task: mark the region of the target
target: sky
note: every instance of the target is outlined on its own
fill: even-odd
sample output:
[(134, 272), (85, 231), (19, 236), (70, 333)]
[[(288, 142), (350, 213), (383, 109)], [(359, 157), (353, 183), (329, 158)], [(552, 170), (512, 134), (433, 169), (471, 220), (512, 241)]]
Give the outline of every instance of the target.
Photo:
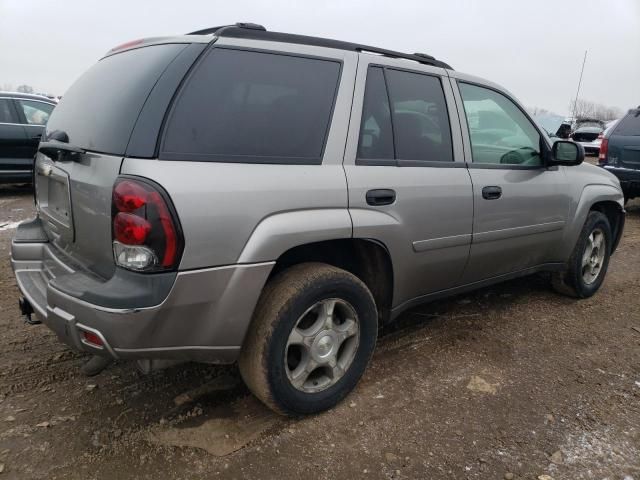
[(426, 52), (450, 64), (454, 69), (489, 79), (507, 88), (527, 106), (547, 109), (567, 116), (576, 93), (584, 52), (588, 51), (580, 98), (625, 110), (640, 105), (640, 0), (529, 0), (439, 0), (313, 0), (252, 0), (180, 0), (62, 0), (0, 0), (0, 86), (27, 84), (39, 91), (62, 95), (75, 79), (112, 47), (137, 38), (175, 34), (242, 21), (262, 24), (269, 30), (339, 39), (407, 52)]

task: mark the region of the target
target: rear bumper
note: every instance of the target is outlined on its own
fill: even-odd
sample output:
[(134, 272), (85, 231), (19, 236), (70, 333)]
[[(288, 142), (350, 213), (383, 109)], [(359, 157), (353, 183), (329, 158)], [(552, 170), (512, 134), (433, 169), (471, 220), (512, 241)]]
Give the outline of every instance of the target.
[(598, 154), (600, 149), (600, 142), (576, 142), (583, 146), (584, 149), (586, 153), (594, 154)]
[(603, 168), (616, 176), (619, 180), (625, 196), (635, 197), (640, 195), (640, 169), (632, 169), (620, 167), (616, 167), (608, 165), (604, 165)]
[[(78, 286), (85, 282), (87, 275), (71, 268), (61, 260), (54, 247), (40, 239), (25, 242), (19, 228), (12, 245), (11, 260), (19, 289), (32, 306), (38, 318), (58, 335), (62, 341), (77, 350), (124, 359), (169, 359), (198, 361), (212, 363), (231, 363), (236, 360), (261, 290), (271, 270), (273, 262), (243, 265), (236, 265), (179, 272), (165, 296), (154, 305), (141, 307), (114, 308), (82, 299), (85, 293), (80, 287), (75, 295), (72, 288), (61, 290), (57, 285)], [(99, 335), (104, 345), (99, 347), (86, 341), (83, 336), (84, 330)], [(102, 292), (109, 298), (107, 290), (119, 288), (112, 280), (102, 283)], [(153, 282), (127, 288), (154, 289)], [(34, 231), (27, 233), (34, 239)]]

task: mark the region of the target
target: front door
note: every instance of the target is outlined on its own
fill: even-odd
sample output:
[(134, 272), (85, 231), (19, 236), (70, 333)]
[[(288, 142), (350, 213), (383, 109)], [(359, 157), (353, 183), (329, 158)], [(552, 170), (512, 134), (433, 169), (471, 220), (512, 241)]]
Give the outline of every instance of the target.
[(418, 65), (414, 69), (398, 68), (399, 60), (361, 55), (359, 65), (344, 166), (346, 171), (349, 194), (349, 208), (353, 223), (354, 237), (374, 239), (383, 243), (392, 255), (394, 275), (394, 307), (425, 294), (455, 286), (459, 281), (468, 257), (471, 235), (473, 202), (470, 178), (464, 163), (459, 123), (451, 87), (443, 69)]
[(570, 196), (564, 167), (546, 168), (544, 158), (548, 145), (536, 127), (518, 105), (507, 96), (494, 89), (458, 79), (457, 84), (462, 104), (461, 115), (467, 120), (465, 136), (470, 145), (469, 171), (474, 188), (474, 211), (473, 234), (470, 257), (462, 279), (465, 284), (522, 270), (542, 264), (561, 260), (558, 256), (563, 230), (566, 225), (570, 203)]

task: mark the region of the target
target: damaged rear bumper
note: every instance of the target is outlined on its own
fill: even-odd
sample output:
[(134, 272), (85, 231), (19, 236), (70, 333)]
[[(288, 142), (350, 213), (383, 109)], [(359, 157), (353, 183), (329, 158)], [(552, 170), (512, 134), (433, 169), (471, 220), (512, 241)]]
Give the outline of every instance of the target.
[[(113, 277), (107, 280), (97, 278), (81, 268), (72, 266), (39, 230), (38, 219), (19, 226), (12, 244), (11, 261), (19, 289), (31, 305), (38, 319), (48, 326), (65, 343), (77, 350), (123, 359), (168, 359), (198, 361), (212, 363), (231, 363), (236, 360), (261, 290), (273, 266), (273, 262), (218, 267), (158, 275), (139, 274), (117, 269)], [(86, 331), (101, 339), (102, 346), (87, 340)]]

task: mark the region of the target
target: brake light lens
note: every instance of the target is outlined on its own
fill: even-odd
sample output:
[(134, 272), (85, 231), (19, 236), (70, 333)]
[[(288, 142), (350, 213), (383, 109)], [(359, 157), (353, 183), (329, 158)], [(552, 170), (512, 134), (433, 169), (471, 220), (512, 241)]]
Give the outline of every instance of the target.
[(113, 230), (115, 240), (127, 245), (139, 245), (144, 244), (151, 229), (151, 224), (145, 219), (139, 216), (129, 213), (118, 212), (114, 220)]
[(128, 180), (124, 180), (115, 184), (113, 198), (116, 209), (120, 212), (132, 212), (142, 207), (145, 203), (147, 192), (144, 188), (134, 181)]
[(140, 45), (144, 43), (145, 39), (135, 39), (137, 40), (130, 41), (119, 45), (111, 49), (108, 53), (111, 53), (122, 50), (135, 47)]
[(604, 165), (608, 163), (608, 138), (603, 138), (600, 146), (599, 153), (598, 161), (599, 165)]
[(137, 271), (150, 271), (169, 270), (177, 267), (183, 247), (183, 238), (175, 212), (169, 198), (160, 186), (148, 180), (125, 177), (117, 179), (113, 189), (112, 212), (113, 251), (116, 264), (124, 268)]

